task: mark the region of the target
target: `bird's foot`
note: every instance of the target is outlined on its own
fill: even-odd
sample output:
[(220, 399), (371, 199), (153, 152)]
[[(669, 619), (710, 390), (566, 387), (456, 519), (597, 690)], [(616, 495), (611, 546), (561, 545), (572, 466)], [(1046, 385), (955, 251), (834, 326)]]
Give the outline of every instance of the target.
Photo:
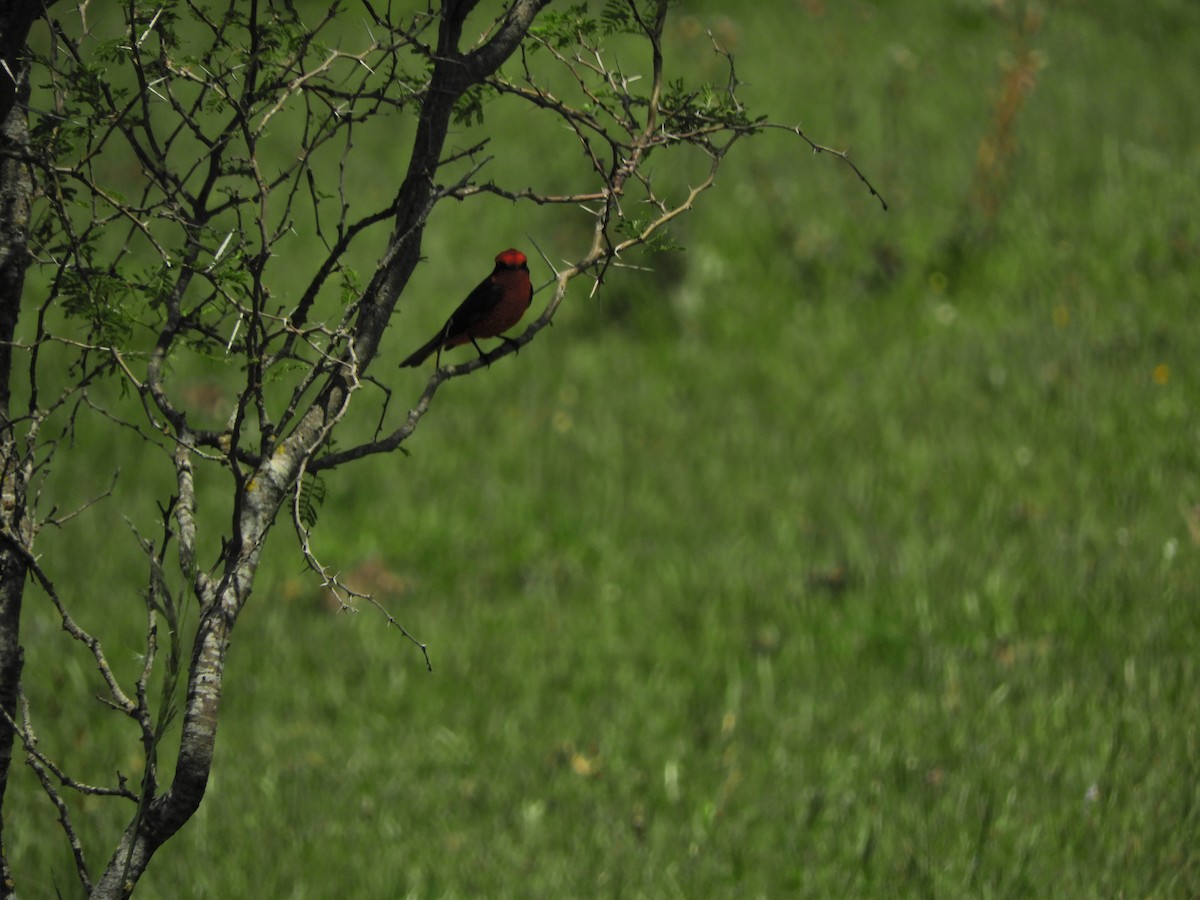
[(484, 361), (485, 365), (490, 368), (491, 359), (489, 354), (483, 350), (474, 338), (471, 338), (471, 342), (477, 351), (480, 359)]

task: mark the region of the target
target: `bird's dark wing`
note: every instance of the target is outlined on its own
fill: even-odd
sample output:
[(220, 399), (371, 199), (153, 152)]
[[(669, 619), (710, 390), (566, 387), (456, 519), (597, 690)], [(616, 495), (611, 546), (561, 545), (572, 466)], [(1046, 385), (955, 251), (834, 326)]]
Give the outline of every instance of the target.
[(450, 317), (441, 333), (445, 340), (461, 335), (483, 319), (493, 310), (503, 297), (503, 288), (490, 277), (472, 290)]
[(503, 287), (490, 276), (472, 291), (452, 314), (436, 335), (402, 362), (399, 366), (417, 366), (432, 354), (440, 349), (463, 343), (470, 339), (468, 333), (471, 328), (486, 318), (502, 299), (504, 292)]

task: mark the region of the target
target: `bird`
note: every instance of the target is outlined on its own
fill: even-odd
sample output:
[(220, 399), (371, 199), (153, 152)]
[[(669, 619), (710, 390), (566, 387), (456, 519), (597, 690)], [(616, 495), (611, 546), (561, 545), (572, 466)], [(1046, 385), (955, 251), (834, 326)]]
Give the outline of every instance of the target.
[(451, 315), (442, 328), (427, 342), (400, 363), (400, 367), (416, 367), (436, 351), (439, 355), (435, 365), (440, 364), (440, 351), (471, 342), (482, 357), (486, 355), (477, 342), (479, 338), (500, 337), (510, 344), (514, 341), (501, 333), (519, 323), (531, 302), (533, 292), (526, 255), (517, 249), (510, 248), (495, 256), (495, 266), (491, 274), (473, 290)]

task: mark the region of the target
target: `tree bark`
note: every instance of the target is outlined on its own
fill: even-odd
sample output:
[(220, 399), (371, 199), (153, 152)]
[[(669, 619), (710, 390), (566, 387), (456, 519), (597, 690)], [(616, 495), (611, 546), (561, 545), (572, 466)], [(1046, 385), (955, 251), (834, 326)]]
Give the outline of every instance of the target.
[(7, 8), (0, 12), (0, 60), (4, 61), (0, 69), (0, 122), (5, 121), (14, 105), (18, 101), (23, 81), (27, 82), (27, 67), (22, 58), (31, 24), (56, 0), (10, 0), (5, 4)]
[(15, 891), (5, 852), (3, 808), (11, 762), (23, 652), (20, 642), (20, 622), (30, 540), (26, 510), (26, 471), (10, 414), (12, 359), (12, 342), (17, 324), (28, 259), (28, 229), (33, 177), (23, 158), (28, 148), (28, 125), (25, 104), (29, 94), (28, 71), (20, 52), (39, 4), (17, 2), (0, 15), (0, 56), (6, 65), (0, 69), (0, 271), (0, 897), (9, 897)]
[(240, 567), (242, 577), (229, 580), (217, 603), (209, 607), (203, 615), (194, 644), (179, 756), (172, 786), (161, 797), (144, 804), (127, 828), (91, 895), (94, 900), (112, 900), (129, 897), (153, 855), (198, 809), (206, 790), (214, 754), (225, 657), (237, 611), (245, 602), (258, 560), (256, 551)]

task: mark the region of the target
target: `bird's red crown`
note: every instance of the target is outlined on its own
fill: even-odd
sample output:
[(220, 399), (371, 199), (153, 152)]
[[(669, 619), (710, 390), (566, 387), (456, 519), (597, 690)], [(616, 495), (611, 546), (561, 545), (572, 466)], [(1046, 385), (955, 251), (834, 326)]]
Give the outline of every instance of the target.
[(513, 248), (510, 248), (502, 252), (495, 257), (495, 261), (498, 266), (515, 269), (527, 266), (527, 259), (524, 253)]

